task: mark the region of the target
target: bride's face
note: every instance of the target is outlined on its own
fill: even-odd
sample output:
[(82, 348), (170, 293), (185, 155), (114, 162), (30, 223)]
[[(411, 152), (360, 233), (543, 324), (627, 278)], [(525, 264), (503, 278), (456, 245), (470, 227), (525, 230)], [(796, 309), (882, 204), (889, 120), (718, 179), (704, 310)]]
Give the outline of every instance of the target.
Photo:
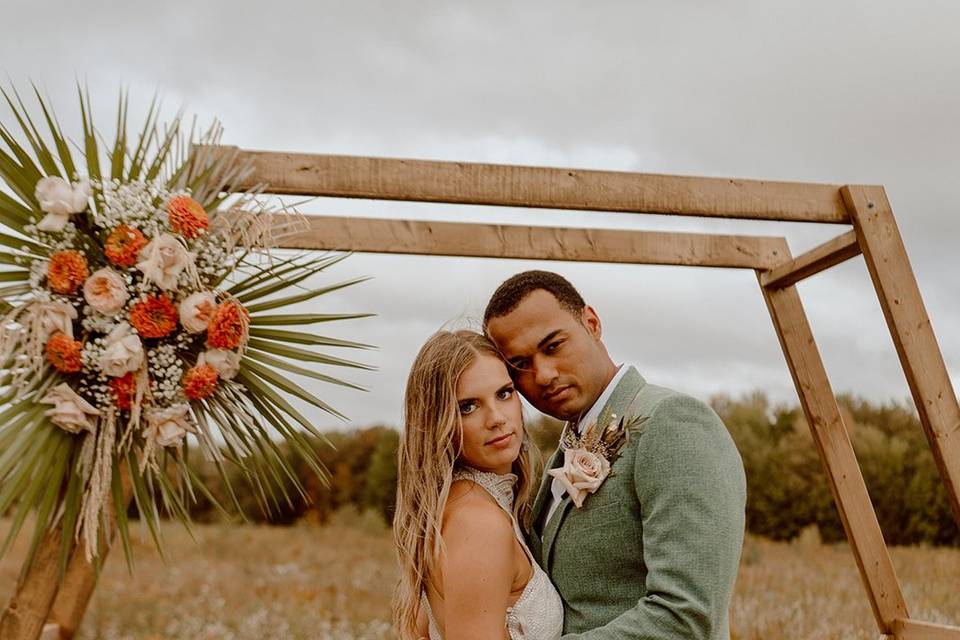
[(523, 428), (521, 402), (503, 362), (497, 357), (487, 354), (480, 354), (461, 376), (457, 385), (457, 401), (462, 424), (462, 445), (461, 462), (477, 469), (501, 474), (510, 472), (512, 464), (519, 455), (523, 437)]

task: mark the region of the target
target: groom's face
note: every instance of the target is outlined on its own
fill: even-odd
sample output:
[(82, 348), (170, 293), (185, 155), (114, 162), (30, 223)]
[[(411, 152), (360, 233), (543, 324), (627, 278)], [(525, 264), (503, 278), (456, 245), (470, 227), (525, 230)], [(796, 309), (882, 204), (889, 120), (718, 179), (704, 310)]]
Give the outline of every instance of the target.
[(585, 306), (579, 317), (562, 307), (552, 294), (544, 290), (535, 290), (522, 299), (519, 305), (508, 314), (490, 319), (487, 324), (487, 331), (505, 357), (510, 372), (519, 391), (537, 410), (560, 419), (574, 420), (594, 403), (608, 382), (609, 358), (601, 341), (600, 319), (591, 307)]

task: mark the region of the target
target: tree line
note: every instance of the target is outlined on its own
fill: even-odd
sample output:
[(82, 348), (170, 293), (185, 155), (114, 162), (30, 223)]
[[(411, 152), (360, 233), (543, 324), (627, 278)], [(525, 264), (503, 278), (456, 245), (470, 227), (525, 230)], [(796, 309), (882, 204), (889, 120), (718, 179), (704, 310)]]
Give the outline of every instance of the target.
[[(743, 457), (748, 486), (747, 527), (751, 533), (778, 540), (790, 540), (814, 524), (825, 542), (839, 541), (845, 538), (822, 463), (799, 406), (773, 405), (762, 391), (740, 397), (716, 396), (710, 403), (725, 422)], [(893, 402), (879, 404), (845, 394), (837, 398), (887, 543), (896, 544), (960, 545), (960, 530), (952, 517), (947, 497), (923, 431), (912, 405)], [(389, 525), (392, 519), (397, 478), (398, 431), (390, 427), (378, 426), (328, 433), (329, 443), (314, 439), (312, 443), (329, 474), (321, 479), (292, 454), (289, 460), (305, 488), (305, 495), (299, 495), (289, 486), (291, 499), (272, 505), (267, 515), (242, 478), (235, 478), (237, 504), (227, 499), (228, 491), (207, 463), (191, 461), (231, 515), (238, 515), (240, 507), (250, 520), (286, 525), (302, 519), (324, 524), (337, 509), (373, 510)], [(533, 441), (545, 460), (556, 446), (562, 424), (541, 416), (527, 423)], [(218, 517), (210, 501), (199, 495), (191, 510), (195, 519), (202, 521)]]

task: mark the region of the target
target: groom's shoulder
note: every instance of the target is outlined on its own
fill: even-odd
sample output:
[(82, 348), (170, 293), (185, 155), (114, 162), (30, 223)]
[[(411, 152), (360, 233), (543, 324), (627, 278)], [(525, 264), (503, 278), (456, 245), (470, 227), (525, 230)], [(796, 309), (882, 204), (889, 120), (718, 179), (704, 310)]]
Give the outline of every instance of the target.
[(700, 399), (686, 393), (665, 387), (647, 383), (639, 392), (636, 414), (644, 418), (649, 427), (665, 423), (690, 422), (726, 429), (722, 421), (709, 404)]
[(638, 400), (638, 410), (642, 411), (646, 416), (654, 412), (668, 410), (685, 410), (706, 413), (716, 415), (712, 408), (704, 401), (681, 391), (653, 384), (648, 383), (639, 391)]

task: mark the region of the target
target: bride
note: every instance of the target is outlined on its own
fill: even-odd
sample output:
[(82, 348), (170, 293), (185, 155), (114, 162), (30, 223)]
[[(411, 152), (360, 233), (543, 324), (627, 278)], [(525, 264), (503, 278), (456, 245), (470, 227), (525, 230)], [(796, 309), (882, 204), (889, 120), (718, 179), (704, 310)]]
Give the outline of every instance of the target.
[(529, 514), (531, 491), (535, 483), (530, 444), (523, 425), (520, 399), (494, 345), (478, 332), (462, 331), (439, 331), (426, 341), (413, 363), (406, 387), (404, 429), (399, 455), (399, 477), (394, 533), (399, 555), (401, 577), (395, 596), (394, 613), (401, 640), (431, 639), (555, 640), (561, 636), (563, 612), (561, 600), (544, 572), (534, 561), (521, 532)]

